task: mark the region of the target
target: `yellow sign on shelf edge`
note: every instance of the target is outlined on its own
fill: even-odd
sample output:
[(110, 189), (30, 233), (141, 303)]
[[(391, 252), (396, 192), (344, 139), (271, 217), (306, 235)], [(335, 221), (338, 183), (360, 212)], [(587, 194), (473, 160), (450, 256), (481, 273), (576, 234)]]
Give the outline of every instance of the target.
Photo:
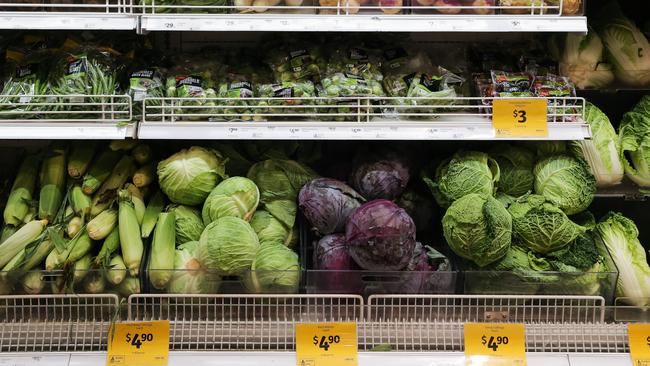
[(538, 138), (543, 137), (548, 137), (548, 101), (544, 98), (522, 99), (517, 98), (513, 99), (498, 99), (493, 101), (492, 123), (497, 138), (522, 137)]
[(169, 348), (169, 339), (170, 327), (168, 319), (159, 321), (114, 323), (109, 329), (108, 338), (108, 350), (106, 366), (165, 366), (168, 364)]
[(358, 366), (358, 350), (357, 327), (356, 323), (352, 322), (334, 322), (332, 323), (304, 323), (296, 324), (295, 332), (296, 348), (296, 366)]
[(631, 358), (634, 366), (650, 366), (650, 324), (628, 324), (628, 340)]
[(466, 323), (464, 326), (464, 341), (466, 361), (466, 366), (527, 366), (525, 348), (525, 324), (501, 323)]

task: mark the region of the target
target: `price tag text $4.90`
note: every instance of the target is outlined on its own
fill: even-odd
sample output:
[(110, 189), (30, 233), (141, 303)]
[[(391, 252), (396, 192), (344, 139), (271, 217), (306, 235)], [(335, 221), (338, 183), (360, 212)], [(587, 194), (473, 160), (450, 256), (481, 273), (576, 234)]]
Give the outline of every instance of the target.
[(136, 322), (116, 323), (112, 325), (109, 331), (109, 335), (108, 352), (106, 366), (165, 366), (168, 364), (169, 346), (169, 321), (151, 321), (149, 322)]
[(347, 323), (328, 323), (296, 324), (296, 350), (297, 366), (358, 366), (357, 354), (358, 352), (356, 323), (351, 322)]
[(478, 365), (485, 366), (526, 366), (525, 343), (525, 326), (521, 324), (489, 323), (466, 323), (464, 331), (465, 343), (466, 366), (473, 366)]

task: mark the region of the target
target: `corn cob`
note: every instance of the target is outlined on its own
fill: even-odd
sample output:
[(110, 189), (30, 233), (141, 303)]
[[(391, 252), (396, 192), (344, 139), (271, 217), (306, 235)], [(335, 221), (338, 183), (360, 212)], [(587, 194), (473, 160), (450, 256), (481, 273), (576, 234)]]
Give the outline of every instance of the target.
[(22, 263), (24, 262), (25, 256), (25, 249), (23, 249), (10, 260), (1, 270), (3, 272), (9, 272), (20, 268)]
[(140, 282), (138, 278), (130, 277), (126, 277), (120, 284), (117, 289), (118, 293), (123, 297), (127, 297), (131, 295), (140, 293)]
[(41, 180), (39, 200), (39, 210), (38, 215), (40, 219), (45, 219), (52, 223), (63, 201), (66, 176), (66, 158), (65, 149), (61, 147), (55, 147), (51, 153), (51, 155), (44, 160), (41, 169)]
[(173, 212), (159, 213), (158, 222), (155, 229), (151, 250), (151, 255), (148, 265), (150, 282), (156, 289), (164, 289), (172, 278), (174, 265), (175, 247), (175, 216)]
[(157, 222), (159, 213), (161, 213), (164, 207), (165, 203), (165, 199), (163, 194), (160, 190), (156, 190), (156, 191), (150, 200), (146, 208), (141, 229), (141, 234), (142, 238), (148, 238), (153, 230)]
[(66, 230), (67, 236), (70, 238), (74, 238), (79, 232), (83, 226), (83, 221), (80, 217), (74, 216), (68, 223)]
[(83, 218), (86, 219), (89, 217), (91, 209), (92, 199), (91, 197), (84, 193), (82, 187), (79, 185), (73, 185), (70, 195), (70, 201), (74, 214)]
[(97, 266), (106, 264), (110, 258), (120, 246), (119, 235), (119, 227), (115, 226), (111, 232), (104, 240), (101, 248), (99, 253), (95, 259), (95, 263)]
[(7, 225), (5, 226), (4, 226), (1, 233), (0, 234), (0, 244), (2, 244), (5, 240), (16, 232), (20, 227), (21, 226), (17, 226)]
[(4, 267), (9, 261), (28, 245), (40, 236), (48, 222), (47, 220), (36, 220), (26, 224), (3, 242), (0, 246), (0, 267)]
[(92, 260), (90, 254), (87, 254), (75, 262), (73, 266), (73, 280), (75, 284), (78, 284), (87, 274), (90, 269)]
[(63, 263), (60, 259), (61, 255), (57, 250), (56, 248), (52, 250), (51, 251), (46, 258), (45, 263), (45, 268), (47, 271), (51, 271), (62, 268)]
[(154, 165), (148, 164), (137, 169), (133, 175), (132, 180), (135, 186), (139, 188), (147, 186), (151, 184), (155, 179), (155, 174), (156, 174)]
[(109, 145), (109, 149), (113, 151), (127, 151), (131, 150), (137, 146), (139, 142), (136, 140), (112, 140)]
[(40, 265), (43, 261), (47, 257), (49, 253), (57, 251), (54, 248), (54, 243), (50, 238), (46, 238), (40, 242), (31, 252), (27, 253), (25, 262), (23, 265), (23, 270), (30, 271)]
[(103, 293), (105, 289), (105, 281), (102, 275), (97, 273), (91, 273), (86, 279), (84, 283), (84, 291), (88, 293), (95, 294)]
[(27, 214), (25, 216), (23, 220), (23, 224), (27, 223), (34, 220), (35, 219), (37, 214), (36, 209), (36, 207), (30, 207)]
[(135, 208), (136, 216), (138, 220), (138, 224), (141, 225), (143, 220), (144, 216), (146, 210), (143, 197), (139, 189), (133, 184), (127, 183), (124, 188), (131, 194), (131, 198)]
[(32, 271), (28, 272), (22, 277), (21, 282), (22, 287), (25, 293), (31, 295), (36, 295), (41, 293), (45, 285), (41, 271)]
[(87, 229), (89, 237), (94, 240), (101, 240), (106, 238), (117, 225), (118, 214), (117, 210), (113, 209), (107, 209), (92, 219), (87, 225)]
[(107, 279), (111, 284), (116, 285), (120, 284), (126, 276), (127, 272), (126, 266), (123, 259), (120, 255), (115, 255), (117, 256), (112, 257), (108, 265), (106, 276)]
[(144, 144), (140, 144), (133, 149), (132, 154), (133, 157), (138, 164), (142, 165), (147, 163), (151, 161), (151, 149), (149, 145)]
[(25, 216), (28, 212), (30, 207), (29, 201), (32, 201), (38, 170), (39, 160), (34, 156), (28, 156), (23, 160), (15, 179), (3, 213), (5, 224), (16, 226), (22, 224)]
[(135, 166), (131, 157), (126, 155), (124, 155), (114, 168), (110, 176), (102, 185), (98, 191), (94, 194), (91, 210), (91, 216), (94, 217), (109, 207), (115, 197), (115, 192), (123, 186), (132, 173)]
[(118, 223), (121, 252), (126, 266), (129, 270), (131, 275), (135, 276), (139, 274), (139, 269), (144, 250), (143, 242), (140, 236), (140, 231), (134, 206), (129, 193), (127, 190), (121, 190), (119, 194), (119, 219)]
[(83, 141), (81, 142), (76, 142), (72, 149), (67, 167), (68, 175), (73, 178), (77, 179), (82, 177), (86, 172), (90, 164), (95, 153), (96, 146), (94, 142)]
[(60, 254), (59, 258), (59, 262), (65, 263), (66, 262), (70, 263), (78, 261), (80, 259), (91, 251), (93, 245), (92, 241), (88, 235), (87, 231), (84, 228), (79, 234), (68, 243), (68, 247), (64, 252)]
[(97, 159), (93, 162), (83, 180), (82, 187), (84, 193), (88, 195), (92, 195), (110, 175), (113, 168), (121, 156), (121, 154), (117, 152), (109, 150), (106, 150), (99, 155)]

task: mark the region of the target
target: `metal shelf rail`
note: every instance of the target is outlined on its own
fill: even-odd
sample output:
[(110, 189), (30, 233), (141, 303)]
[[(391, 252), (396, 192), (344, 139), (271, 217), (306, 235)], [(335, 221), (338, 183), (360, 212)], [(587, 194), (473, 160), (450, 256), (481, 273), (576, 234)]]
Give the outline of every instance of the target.
[(463, 350), (463, 324), (467, 321), (522, 322), (527, 324), (527, 351), (532, 352), (585, 352), (622, 353), (628, 351), (626, 324), (603, 322), (604, 299), (597, 297), (427, 295), (411, 296), (372, 296), (366, 303), (362, 297), (353, 295), (150, 295), (140, 294), (130, 296), (127, 302), (119, 302), (116, 295), (60, 295), (0, 296), (0, 352), (89, 352), (106, 350), (108, 328), (111, 322), (121, 320), (142, 321), (160, 319), (170, 320), (170, 350), (176, 351), (294, 351), (294, 327), (297, 322), (356, 321), (358, 325), (359, 350), (368, 351), (379, 345), (389, 345), (395, 351), (416, 351), (459, 352)]
[(135, 126), (132, 122), (132, 108), (131, 97), (127, 95), (67, 95), (63, 96), (47, 95), (0, 95), (0, 139), (55, 139), (59, 138), (80, 139), (123, 139), (127, 137), (135, 137)]
[[(467, 97), (445, 98), (355, 97), (311, 97), (307, 98), (155, 98), (144, 98), (144, 115), (139, 125), (138, 138), (145, 139), (295, 139), (420, 140), (452, 139), (459, 140), (495, 140), (495, 131), (491, 125), (492, 103), (496, 98)], [(561, 140), (578, 140), (590, 138), (590, 128), (584, 121), (585, 100), (581, 98), (548, 98), (548, 137), (538, 139)]]
[(51, 0), (41, 0), (10, 2), (0, 0), (0, 29), (103, 30), (135, 30), (141, 33), (152, 31), (326, 31), (340, 32), (355, 31), (410, 32), (587, 32), (587, 18), (579, 15), (561, 15), (566, 12), (563, 0), (555, 4), (533, 2), (529, 5), (457, 6), (423, 6), (414, 1), (405, 1), (403, 5), (385, 6), (366, 4), (361, 6), (354, 0), (339, 0), (328, 5), (321, 5), (315, 0), (307, 0), (303, 5), (295, 6), (280, 5), (270, 6), (251, 5), (243, 7), (227, 2), (222, 5), (187, 5), (153, 0), (140, 3), (132, 0), (99, 0), (83, 2), (55, 2)]

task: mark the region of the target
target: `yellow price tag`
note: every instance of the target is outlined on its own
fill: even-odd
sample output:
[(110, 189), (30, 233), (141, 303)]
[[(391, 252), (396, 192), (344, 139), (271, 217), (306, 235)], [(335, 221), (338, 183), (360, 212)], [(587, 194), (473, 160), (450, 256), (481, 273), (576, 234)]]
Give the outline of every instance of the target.
[(521, 324), (491, 323), (466, 323), (464, 326), (464, 339), (466, 362), (466, 366), (526, 366), (525, 341), (525, 326)]
[(169, 346), (169, 321), (163, 321), (136, 322), (118, 323), (113, 324), (109, 330), (108, 343), (108, 352), (106, 366), (112, 366), (120, 365), (127, 366), (165, 366), (168, 364)]
[(504, 99), (494, 100), (493, 107), (492, 125), (496, 132), (496, 137), (506, 138), (511, 137), (548, 137), (547, 108), (547, 100), (542, 97), (537, 99)]
[(628, 324), (628, 333), (630, 353), (634, 366), (650, 366), (650, 324)]
[(339, 323), (308, 323), (296, 325), (296, 346), (297, 366), (358, 366), (358, 352), (357, 327), (355, 322), (341, 322)]

